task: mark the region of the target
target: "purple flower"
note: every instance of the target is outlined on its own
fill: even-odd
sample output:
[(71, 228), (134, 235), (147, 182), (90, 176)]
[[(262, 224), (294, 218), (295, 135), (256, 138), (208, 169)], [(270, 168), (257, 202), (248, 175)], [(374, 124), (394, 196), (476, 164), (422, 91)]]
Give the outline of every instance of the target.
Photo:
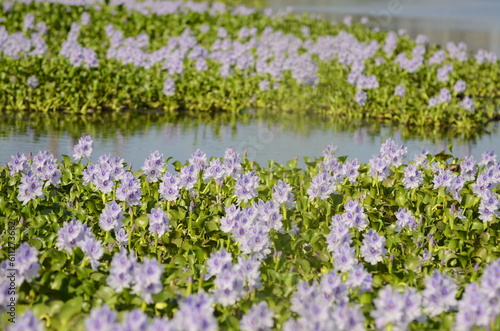
[(205, 276), (206, 280), (212, 276), (215, 276), (221, 273), (224, 269), (232, 267), (232, 257), (231, 253), (228, 253), (223, 247), (220, 252), (213, 252), (210, 257), (207, 261), (207, 273)]
[(70, 253), (71, 253), (73, 248), (79, 246), (80, 243), (84, 242), (86, 236), (92, 236), (92, 235), (86, 225), (83, 224), (74, 218), (69, 222), (64, 222), (63, 226), (58, 229), (58, 235), (56, 243), (56, 247), (61, 250), (63, 249)]
[(464, 92), (466, 88), (466, 84), (465, 81), (461, 80), (458, 80), (455, 84), (453, 88), (454, 92), (458, 93), (462, 93)]
[(348, 243), (343, 243), (337, 247), (337, 249), (333, 252), (334, 264), (335, 270), (339, 271), (344, 272), (351, 270), (357, 263), (357, 262), (354, 256), (355, 252), (353, 247), (350, 247)]
[(402, 98), (405, 96), (406, 92), (406, 90), (404, 86), (402, 85), (398, 85), (395, 87), (394, 94), (394, 95), (398, 96)]
[(448, 75), (449, 74), (453, 71), (453, 66), (450, 64), (448, 64), (442, 67), (437, 70), (437, 80), (440, 82), (446, 82), (449, 80)]
[(179, 197), (180, 185), (181, 183), (179, 178), (175, 175), (171, 174), (167, 171), (162, 177), (162, 181), (160, 183), (159, 190), (161, 199), (169, 201), (175, 201)]
[(152, 233), (156, 233), (158, 236), (158, 238), (162, 237), (165, 233), (171, 231), (170, 229), (169, 220), (166, 214), (163, 210), (159, 209), (160, 208), (156, 209), (152, 208), (150, 214), (148, 214), (149, 220), (149, 231)]
[(364, 91), (360, 90), (355, 94), (355, 98), (354, 99), (356, 103), (360, 106), (364, 106), (366, 104), (367, 98), (367, 93)]
[(8, 325), (6, 329), (8, 331), (21, 331), (25, 330), (36, 331), (42, 331), (45, 329), (42, 320), (37, 319), (31, 310), (26, 310), (24, 314), (20, 316), (15, 320), (16, 322)]
[(294, 195), (292, 192), (292, 188), (291, 188), (290, 184), (287, 183), (281, 180), (277, 181), (279, 182), (273, 187), (272, 199), (280, 205), (285, 205), (287, 209), (291, 209), (295, 206)]
[(122, 221), (124, 218), (123, 212), (121, 206), (114, 201), (110, 202), (112, 203), (107, 204), (105, 208), (102, 212), (99, 218), (99, 224), (101, 228), (105, 231), (109, 231), (113, 229), (118, 230), (122, 227), (123, 224)]
[(242, 201), (246, 203), (257, 196), (257, 188), (260, 182), (260, 179), (258, 175), (256, 175), (255, 171), (251, 171), (253, 172), (248, 172), (239, 176), (235, 185), (235, 192), (239, 204)]
[(474, 111), (475, 107), (473, 99), (467, 96), (465, 96), (463, 100), (460, 102), (459, 103), (460, 106), (466, 110), (470, 112)]
[(365, 330), (365, 318), (361, 309), (359, 305), (355, 304), (351, 307), (348, 303), (337, 306), (333, 312), (333, 317), (336, 325), (339, 330), (360, 331)]
[(375, 230), (371, 229), (364, 235), (363, 243), (360, 250), (361, 254), (365, 261), (373, 265), (377, 264), (378, 262), (382, 261), (382, 258), (386, 255), (387, 251), (385, 248), (385, 237), (379, 235)]
[(17, 197), (19, 201), (21, 201), (23, 205), (26, 205), (30, 200), (38, 198), (38, 197), (43, 199), (45, 196), (42, 190), (43, 186), (43, 182), (41, 182), (40, 178), (33, 173), (30, 170), (27, 174), (23, 174), (21, 178), (21, 183), (19, 186), (19, 192)]
[(39, 86), (39, 84), (38, 79), (34, 76), (30, 76), (27, 81), (27, 85), (30, 87), (35, 88)]
[(90, 313), (90, 316), (86, 317), (84, 322), (86, 330), (91, 331), (101, 331), (110, 330), (117, 326), (117, 313), (110, 309), (106, 304), (98, 308), (93, 308)]
[(457, 285), (453, 282), (449, 276), (443, 275), (437, 270), (435, 270), (432, 276), (427, 276), (425, 283), (426, 287), (422, 293), (423, 298), (422, 305), (424, 313), (428, 314), (431, 318), (455, 308), (457, 304), (456, 296), (457, 292)]
[(173, 325), (173, 329), (178, 330), (205, 330), (214, 331), (218, 329), (218, 324), (217, 320), (213, 314), (214, 310), (213, 306), (214, 300), (213, 296), (209, 296), (203, 291), (191, 295), (183, 300), (180, 300), (178, 310), (174, 313), (174, 317), (171, 322)]
[(120, 330), (127, 331), (145, 331), (148, 325), (148, 316), (143, 312), (137, 308), (133, 310), (126, 313), (123, 319), (123, 321), (120, 325)]
[(90, 261), (92, 269), (97, 270), (100, 263), (99, 259), (101, 258), (104, 252), (102, 247), (101, 240), (96, 240), (91, 236), (86, 236), (83, 241), (79, 242), (78, 246), (80, 247), (85, 254), (86, 258)]
[(240, 322), (240, 326), (241, 330), (247, 331), (262, 330), (270, 330), (274, 325), (273, 318), (274, 314), (273, 311), (268, 308), (267, 302), (263, 301), (257, 304), (253, 304), (251, 308), (247, 313), (243, 315)]
[(79, 160), (84, 156), (89, 159), (93, 150), (92, 146), (93, 142), (93, 141), (90, 136), (87, 135), (80, 138), (78, 142), (74, 147), (73, 151), (74, 151), (73, 157), (75, 160)]
[(14, 176), (18, 173), (21, 172), (25, 172), (29, 169), (29, 165), (27, 157), (23, 154), (17, 153), (16, 155), (12, 155), (11, 157), (11, 161), (7, 163), (7, 166), (9, 170), (9, 175), (13, 177)]
[(133, 293), (139, 294), (144, 301), (149, 304), (153, 302), (152, 295), (159, 293), (163, 289), (163, 285), (161, 281), (161, 277), (163, 272), (163, 267), (159, 265), (156, 259), (145, 258), (142, 264), (139, 264), (134, 267), (134, 278)]
[(121, 181), (121, 183), (116, 192), (116, 199), (120, 201), (125, 201), (129, 206), (140, 205), (141, 203), (141, 195), (142, 193), (140, 181), (130, 172), (126, 172)]
[(386, 285), (383, 289), (380, 290), (376, 299), (374, 299), (375, 310), (371, 311), (370, 315), (374, 318), (377, 329), (384, 329), (390, 322), (393, 325), (398, 325), (402, 323), (405, 305), (404, 304), (404, 299), (403, 295), (396, 290), (392, 289), (390, 285)]
[(414, 217), (409, 210), (405, 207), (406, 208), (399, 208), (398, 212), (395, 213), (397, 220), (396, 224), (397, 226), (396, 232), (400, 232), (403, 228), (407, 227), (412, 230), (416, 230), (417, 224)]
[(123, 289), (128, 288), (131, 286), (134, 280), (134, 268), (138, 265), (135, 258), (132, 254), (128, 257), (126, 252), (123, 248), (120, 252), (115, 254), (112, 259), (111, 264), (109, 275), (107, 279), (107, 284), (117, 292), (119, 293), (123, 291)]
[(407, 166), (404, 171), (404, 175), (403, 184), (406, 190), (416, 188), (422, 184), (423, 184), (423, 179), (422, 174), (418, 169), (417, 167), (411, 164), (407, 165)]
[(154, 151), (150, 155), (145, 161), (141, 168), (146, 175), (146, 182), (155, 182), (159, 179), (162, 174), (161, 173), (164, 167), (164, 163), (163, 154), (160, 154), (159, 151)]
[(170, 97), (174, 96), (175, 95), (176, 87), (175, 81), (171, 78), (169, 77), (168, 76), (163, 85), (163, 87), (162, 91), (165, 96)]

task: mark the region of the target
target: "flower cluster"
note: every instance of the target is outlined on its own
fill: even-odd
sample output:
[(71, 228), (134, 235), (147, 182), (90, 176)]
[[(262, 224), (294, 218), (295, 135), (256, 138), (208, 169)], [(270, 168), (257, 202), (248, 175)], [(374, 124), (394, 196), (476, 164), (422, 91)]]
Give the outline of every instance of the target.
[(163, 155), (158, 151), (154, 151), (156, 152), (151, 153), (149, 157), (145, 161), (141, 168), (144, 174), (146, 174), (146, 182), (157, 182), (161, 175), (164, 168), (164, 162)]
[(401, 293), (387, 285), (378, 292), (378, 297), (374, 301), (375, 309), (369, 314), (374, 318), (377, 329), (385, 329), (390, 322), (394, 330), (405, 330), (412, 321), (422, 318), (421, 305), (422, 298), (420, 293), (417, 293), (415, 289), (411, 288), (407, 288), (404, 293)]
[(145, 258), (143, 263), (139, 263), (132, 253), (128, 256), (126, 251), (122, 249), (120, 252), (115, 254), (112, 259), (109, 277), (107, 279), (107, 284), (117, 292), (121, 292), (127, 288), (132, 288), (133, 294), (139, 294), (142, 299), (147, 303), (153, 303), (152, 295), (159, 293), (163, 288), (163, 284), (161, 278), (163, 271), (163, 267), (158, 263), (156, 259)]
[(214, 283), (216, 287), (213, 293), (215, 300), (224, 306), (230, 305), (235, 303), (242, 298), (246, 291), (261, 287), (260, 278), (260, 262), (253, 256), (246, 257), (240, 256), (236, 265), (232, 264), (232, 255), (223, 249), (219, 252), (213, 252), (207, 262), (207, 273), (204, 278), (208, 278), (214, 276), (216, 277)]
[(124, 201), (130, 206), (141, 205), (141, 197), (142, 193), (140, 180), (136, 177), (130, 172), (126, 172), (121, 179), (120, 186), (117, 188), (116, 195), (117, 200)]
[(270, 253), (270, 249), (271, 243), (269, 235), (270, 230), (273, 229), (278, 231), (282, 231), (282, 216), (279, 210), (279, 205), (272, 200), (266, 202), (259, 200), (258, 202), (244, 208), (237, 207), (233, 205), (225, 208), (226, 215), (221, 218), (221, 230), (227, 233), (231, 233), (233, 238), (239, 243), (241, 252), (245, 254), (252, 254), (260, 259)]
[(458, 288), (449, 276), (443, 275), (436, 269), (433, 274), (425, 279), (425, 288), (422, 294), (422, 303), (423, 311), (431, 317), (433, 317), (456, 307), (457, 303), (456, 296)]
[(348, 300), (348, 288), (339, 275), (331, 272), (323, 275), (319, 284), (315, 281), (312, 285), (305, 281), (299, 282), (291, 300), (291, 310), (299, 316), (298, 320), (292, 317), (284, 323), (282, 330), (364, 330), (364, 325), (365, 319), (359, 305), (350, 306)]
[(236, 181), (235, 188), (235, 194), (237, 198), (238, 203), (245, 202), (245, 203), (254, 198), (257, 197), (257, 188), (260, 182), (260, 178), (256, 174), (255, 170), (244, 174), (240, 174)]
[(375, 230), (371, 229), (364, 235), (363, 243), (360, 250), (361, 254), (365, 261), (373, 265), (378, 263), (382, 261), (382, 258), (386, 255), (387, 251), (385, 247), (385, 237), (379, 235)]
[(57, 161), (51, 153), (44, 151), (46, 152), (40, 152), (32, 158), (28, 159), (24, 154), (17, 154), (12, 156), (10, 161), (7, 165), (9, 169), (9, 174), (13, 176), (18, 173), (22, 173), (21, 182), (19, 186), (19, 192), (17, 197), (19, 201), (23, 202), (23, 205), (27, 204), (29, 201), (38, 197), (42, 198), (46, 197), (42, 189), (44, 186), (55, 185), (53, 186), (58, 187), (60, 183), (62, 174), (57, 165)]
[(121, 206), (116, 203), (116, 201), (112, 201), (106, 205), (101, 214), (99, 218), (99, 226), (105, 231), (114, 230), (116, 234), (123, 226), (122, 220), (124, 219), (124, 215)]
[(123, 159), (117, 156), (112, 158), (108, 155), (101, 155), (96, 164), (92, 163), (88, 164), (86, 168), (83, 171), (83, 184), (88, 186), (91, 182), (96, 189), (103, 193), (108, 193), (112, 192), (115, 186), (115, 180), (121, 180), (124, 176), (125, 172), (123, 163)]
[(169, 220), (167, 214), (161, 209), (156, 209), (152, 208), (150, 214), (148, 214), (149, 220), (149, 230), (150, 232), (158, 235), (158, 237), (162, 237), (165, 233), (165, 232), (169, 232), (170, 230)]
[(273, 200), (279, 205), (285, 205), (287, 209), (291, 209), (295, 207), (294, 195), (292, 192), (292, 187), (287, 183), (281, 180), (279, 180), (277, 184), (273, 187), (273, 191), (272, 196)]
[(61, 250), (65, 250), (71, 254), (74, 247), (80, 247), (85, 254), (85, 258), (89, 260), (93, 269), (96, 271), (100, 263), (100, 259), (104, 252), (101, 244), (101, 240), (96, 240), (94, 235), (88, 226), (73, 218), (70, 222), (64, 222), (63, 226), (59, 228), (58, 235), (56, 243), (56, 247)]
[[(40, 264), (38, 262), (38, 251), (36, 247), (32, 247), (26, 242), (19, 246), (12, 260), (8, 259), (0, 263), (0, 274), (2, 281), (10, 279), (7, 277), (11, 271), (15, 269), (15, 274), (16, 286), (20, 286), (24, 281), (31, 282), (32, 279), (38, 277), (38, 272), (40, 268)], [(0, 305), (4, 302), (0, 297)], [(0, 291), (3, 295), (5, 292)]]
[(91, 137), (87, 135), (80, 138), (77, 144), (74, 146), (73, 151), (74, 152), (73, 157), (75, 160), (79, 160), (84, 156), (89, 159), (93, 150), (93, 141)]

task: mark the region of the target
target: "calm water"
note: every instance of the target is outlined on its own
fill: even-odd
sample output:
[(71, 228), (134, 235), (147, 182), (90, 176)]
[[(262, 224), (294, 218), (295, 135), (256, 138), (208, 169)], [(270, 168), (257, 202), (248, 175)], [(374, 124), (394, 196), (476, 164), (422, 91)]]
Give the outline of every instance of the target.
[(221, 115), (195, 118), (160, 114), (128, 113), (117, 118), (110, 115), (90, 117), (79, 117), (32, 115), (28, 117), (4, 117), (0, 124), (0, 162), (4, 163), (10, 160), (11, 155), (18, 152), (25, 153), (47, 150), (58, 156), (62, 154), (71, 155), (73, 146), (81, 135), (90, 134), (94, 140), (93, 161), (101, 154), (119, 155), (137, 171), (151, 151), (160, 150), (165, 158), (171, 157), (182, 162), (187, 161), (192, 153), (200, 147), (209, 157), (222, 156), (226, 147), (235, 147), (240, 153), (247, 151), (248, 157), (265, 166), (270, 158), (280, 163), (299, 157), (299, 166), (304, 166), (303, 157), (319, 158), (325, 145), (330, 144), (338, 146), (338, 155), (347, 155), (366, 163), (379, 150), (380, 146), (387, 138), (392, 137), (395, 141), (408, 147), (409, 157), (425, 148), (434, 154), (447, 149), (448, 144), (454, 143), (453, 152), (458, 156), (473, 155), (480, 159), (482, 151), (493, 150), (500, 156), (500, 135), (497, 123), (489, 125), (488, 132), (467, 137), (456, 132), (434, 135), (432, 133), (412, 132), (382, 125), (343, 124), (341, 121), (326, 117), (282, 114), (278, 116), (249, 112), (237, 120), (229, 115)]

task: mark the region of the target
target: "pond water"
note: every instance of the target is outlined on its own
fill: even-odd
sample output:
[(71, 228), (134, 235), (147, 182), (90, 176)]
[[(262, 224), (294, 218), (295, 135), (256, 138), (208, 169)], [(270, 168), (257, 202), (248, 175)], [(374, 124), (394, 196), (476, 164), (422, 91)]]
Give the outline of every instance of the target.
[(12, 116), (4, 116), (0, 122), (0, 163), (8, 162), (11, 155), (18, 152), (25, 153), (47, 150), (60, 157), (61, 154), (72, 155), (72, 149), (81, 135), (90, 134), (94, 140), (93, 161), (101, 154), (119, 155), (137, 171), (151, 151), (160, 150), (166, 157), (185, 162), (196, 149), (200, 148), (209, 156), (223, 157), (225, 148), (234, 146), (240, 153), (247, 151), (248, 157), (264, 166), (272, 159), (280, 163), (299, 157), (299, 166), (304, 166), (303, 157), (319, 158), (323, 149), (328, 143), (338, 146), (338, 156), (345, 155), (366, 162), (379, 150), (380, 146), (390, 136), (398, 143), (407, 146), (409, 157), (425, 148), (434, 154), (446, 149), (453, 142), (453, 153), (458, 156), (472, 155), (479, 159), (483, 151), (491, 150), (500, 156), (500, 136), (497, 123), (492, 123), (481, 133), (467, 133), (452, 131), (441, 133), (411, 131), (407, 128), (399, 128), (381, 124), (346, 123), (341, 120), (324, 116), (309, 116), (293, 114), (274, 115), (261, 111), (248, 111), (237, 119), (227, 114), (220, 114), (215, 116), (199, 115), (195, 117), (166, 114), (128, 113), (117, 115), (93, 115), (89, 118), (64, 115), (45, 115), (39, 114)]

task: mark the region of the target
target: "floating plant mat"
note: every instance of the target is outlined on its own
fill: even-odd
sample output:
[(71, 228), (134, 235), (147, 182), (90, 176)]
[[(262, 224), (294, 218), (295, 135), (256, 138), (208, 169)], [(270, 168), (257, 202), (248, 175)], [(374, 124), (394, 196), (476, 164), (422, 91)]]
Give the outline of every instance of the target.
[[(131, 326), (135, 329), (188, 330), (243, 329), (330, 330), (393, 329), (432, 330), (443, 329), (500, 328), (500, 288), (499, 201), (500, 165), (494, 153), (485, 152), (479, 161), (471, 157), (460, 160), (445, 152), (432, 156), (426, 152), (407, 157), (407, 149), (388, 139), (367, 165), (345, 156), (336, 156), (334, 147), (328, 145), (319, 159), (305, 158), (306, 168), (297, 168), (297, 159), (281, 165), (270, 160), (268, 168), (249, 160), (230, 147), (221, 158), (210, 158), (200, 150), (196, 150), (188, 162), (175, 161), (154, 150), (139, 170), (132, 172), (129, 164), (114, 155), (101, 155), (96, 162), (87, 161), (93, 151), (93, 138), (84, 135), (75, 146), (72, 156), (56, 157), (48, 152), (13, 155), (9, 164), (0, 167), (0, 223), (2, 227), (0, 261), (0, 297), (3, 311), (1, 323), (9, 328), (94, 330)], [(167, 164), (175, 169), (166, 172)]]
[(113, 1), (108, 5), (99, 1), (67, 2), (80, 5), (63, 5), (55, 2), (6, 1), (0, 13), (4, 20), (0, 24), (0, 105), (5, 110), (63, 111), (84, 113), (102, 110), (140, 109), (185, 110), (200, 112), (228, 111), (236, 112), (248, 106), (307, 113), (337, 114), (346, 119), (365, 119), (390, 121), (413, 126), (442, 128), (451, 126), (460, 130), (482, 125), (499, 117), (499, 68), (496, 55), (483, 49), (471, 54), (465, 44), (430, 45), (424, 35), (413, 40), (407, 35), (381, 31), (377, 32), (362, 24), (353, 22), (333, 23), (322, 21), (305, 14), (300, 16), (284, 12), (274, 13), (270, 10), (210, 3), (163, 1)]

